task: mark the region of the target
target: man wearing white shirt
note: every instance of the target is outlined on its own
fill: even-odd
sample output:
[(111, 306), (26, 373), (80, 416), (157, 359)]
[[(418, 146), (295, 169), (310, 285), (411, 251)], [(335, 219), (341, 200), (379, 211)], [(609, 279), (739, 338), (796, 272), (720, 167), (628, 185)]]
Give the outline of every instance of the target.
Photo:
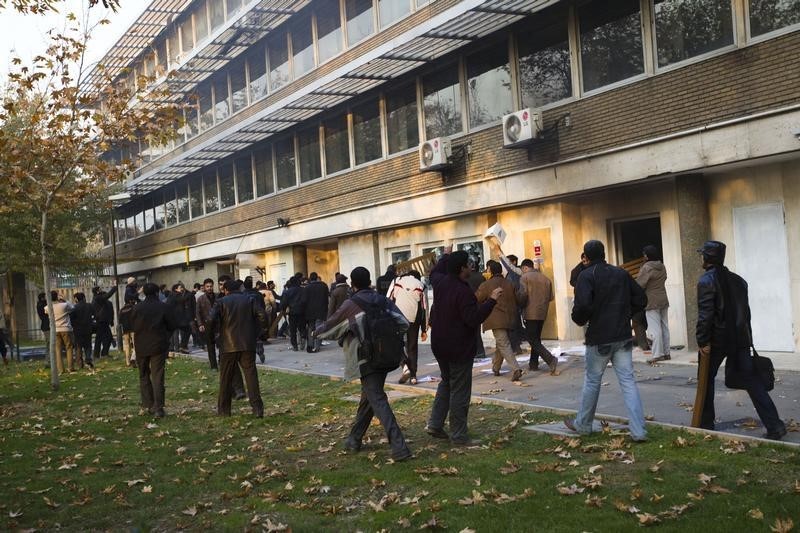
[(421, 329), (422, 341), (427, 340), (427, 301), (424, 285), (421, 280), (421, 274), (415, 269), (392, 280), (386, 295), (394, 302), (408, 321), (410, 325), (406, 333), (406, 356), (404, 362), (403, 371), (399, 383), (403, 384), (410, 380), (412, 385), (417, 384), (418, 352), (418, 339)]

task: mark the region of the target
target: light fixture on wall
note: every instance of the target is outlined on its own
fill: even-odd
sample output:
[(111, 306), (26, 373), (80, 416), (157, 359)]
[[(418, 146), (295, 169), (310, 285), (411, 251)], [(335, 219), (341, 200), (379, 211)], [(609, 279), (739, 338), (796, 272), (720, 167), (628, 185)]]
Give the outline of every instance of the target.
[(280, 227), (288, 227), (289, 223), (290, 222), (288, 218), (277, 218), (277, 226)]

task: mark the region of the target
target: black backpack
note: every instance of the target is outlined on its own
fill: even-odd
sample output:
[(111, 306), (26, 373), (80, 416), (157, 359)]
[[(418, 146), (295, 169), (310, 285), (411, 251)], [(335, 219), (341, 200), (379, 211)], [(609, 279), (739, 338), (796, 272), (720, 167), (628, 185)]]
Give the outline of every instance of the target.
[(389, 300), (383, 297), (378, 304), (372, 304), (357, 295), (350, 298), (366, 313), (363, 322), (363, 337), (359, 351), (359, 357), (366, 360), (374, 369), (390, 371), (398, 368), (404, 356), (404, 330), (400, 328), (389, 310)]

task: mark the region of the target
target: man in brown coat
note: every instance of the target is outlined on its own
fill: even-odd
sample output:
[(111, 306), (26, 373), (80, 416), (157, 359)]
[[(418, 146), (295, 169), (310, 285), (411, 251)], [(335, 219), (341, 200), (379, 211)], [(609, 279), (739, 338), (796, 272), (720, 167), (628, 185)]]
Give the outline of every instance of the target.
[(522, 370), (516, 360), (509, 336), (509, 332), (515, 325), (515, 315), (518, 311), (518, 301), (513, 284), (502, 275), (502, 265), (494, 260), (489, 260), (487, 265), (492, 277), (479, 286), (476, 296), (479, 304), (487, 300), (495, 289), (500, 288), (504, 291), (489, 316), (483, 323), (483, 331), (492, 330), (496, 343), (496, 349), (493, 357), (492, 368), (495, 375), (499, 375), (501, 366), (504, 358), (513, 371), (511, 381), (520, 381)]
[(520, 285), (524, 290), (527, 297), (527, 303), (524, 309), (523, 314), (526, 334), (531, 348), (531, 355), (529, 363), (529, 370), (538, 370), (540, 357), (549, 365), (551, 375), (556, 375), (557, 360), (541, 342), (541, 334), (544, 322), (546, 320), (550, 303), (553, 299), (553, 289), (552, 282), (542, 272), (535, 268), (533, 261), (525, 258), (521, 264), (523, 274), (520, 280)]

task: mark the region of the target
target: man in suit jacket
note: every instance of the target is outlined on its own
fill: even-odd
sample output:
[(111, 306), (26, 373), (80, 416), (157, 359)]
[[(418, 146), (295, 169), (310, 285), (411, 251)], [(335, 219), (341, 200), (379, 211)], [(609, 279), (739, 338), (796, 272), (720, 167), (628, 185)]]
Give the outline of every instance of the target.
[(521, 264), (523, 274), (520, 280), (520, 285), (523, 289), (527, 298), (527, 302), (523, 309), (523, 313), (525, 329), (531, 349), (529, 365), (529, 370), (538, 370), (540, 357), (548, 364), (551, 375), (556, 375), (557, 359), (541, 342), (541, 335), (544, 322), (547, 317), (550, 303), (553, 299), (553, 288), (551, 280), (544, 275), (541, 271), (535, 268), (532, 260), (526, 258)]
[(159, 287), (152, 283), (146, 283), (143, 288), (145, 300), (134, 306), (130, 312), (130, 321), (133, 330), (140, 382), (140, 391), (142, 412), (148, 412), (158, 418), (164, 417), (165, 389), (164, 377), (167, 354), (172, 333), (178, 326), (172, 307), (158, 300)]

